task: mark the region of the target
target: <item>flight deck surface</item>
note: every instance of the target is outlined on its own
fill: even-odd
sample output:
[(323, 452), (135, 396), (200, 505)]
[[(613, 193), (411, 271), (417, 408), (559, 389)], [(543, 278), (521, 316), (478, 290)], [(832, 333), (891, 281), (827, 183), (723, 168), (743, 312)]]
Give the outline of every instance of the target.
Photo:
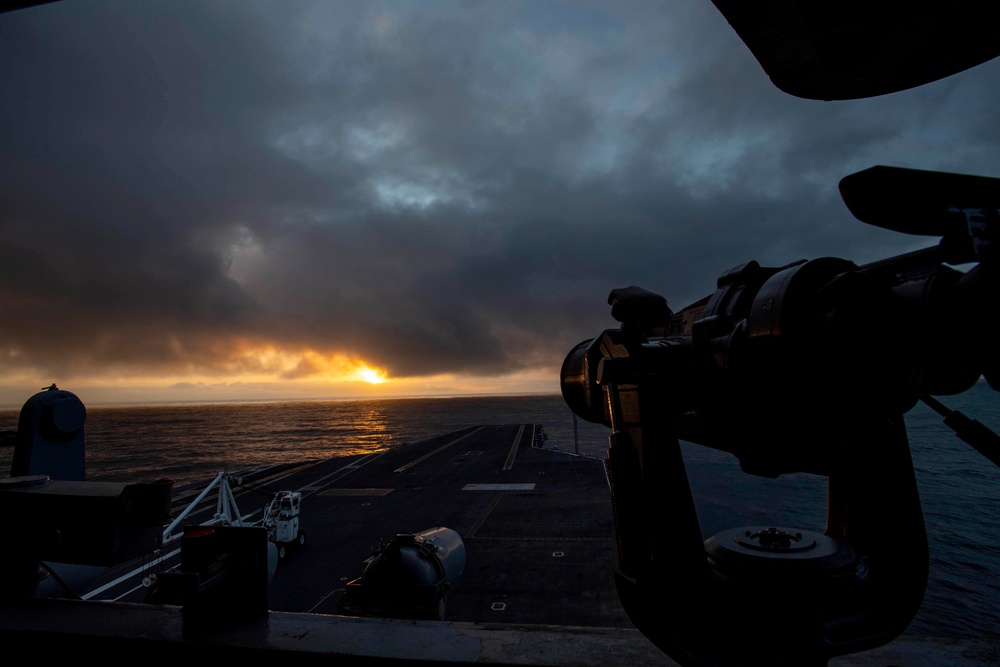
[[(262, 617), (232, 621), (221, 614), (193, 632), (184, 608), (141, 603), (147, 592), (139, 577), (119, 569), (110, 573), (87, 600), (41, 600), (3, 608), (0, 638), (11, 645), (63, 640), (111, 656), (153, 650), (166, 657), (234, 657), (273, 654), (307, 663), (334, 655), (344, 664), (392, 661), (410, 664), (676, 665), (631, 625), (618, 600), (612, 570), (613, 522), (609, 487), (603, 460), (537, 447), (533, 424), (477, 426), (379, 453), (313, 461), (292, 461), (274, 468), (241, 472), (232, 487), (241, 513), (252, 522), (275, 491), (288, 490), (302, 493), (301, 525), (308, 539), (279, 562), (267, 591), (267, 612)], [(448, 594), (442, 620), (415, 620), (344, 615), (338, 608), (350, 581), (359, 577), (373, 547), (400, 534), (417, 533), (442, 526), (460, 534), (466, 554), (465, 573)], [(931, 665), (975, 666), (991, 664), (998, 648), (990, 643), (901, 638), (882, 648), (830, 660), (830, 666)], [(210, 493), (186, 519), (188, 527), (209, 521), (217, 508), (215, 494)], [(174, 488), (174, 513), (184, 510), (202, 488)], [(165, 547), (163, 557), (176, 559), (179, 547)]]
[(611, 566), (612, 522), (610, 495), (602, 461), (534, 447), (532, 424), (476, 427), (366, 457), (322, 461), (267, 482), (269, 488), (290, 488), (302, 492), (302, 525), (308, 541), (279, 565), (268, 593), (271, 610), (334, 614), (347, 582), (361, 575), (362, 562), (380, 541), (441, 526), (460, 534), (466, 549), (466, 574), (448, 595), (444, 620), (477, 622), (532, 623), (610, 627), (631, 627), (615, 593)]

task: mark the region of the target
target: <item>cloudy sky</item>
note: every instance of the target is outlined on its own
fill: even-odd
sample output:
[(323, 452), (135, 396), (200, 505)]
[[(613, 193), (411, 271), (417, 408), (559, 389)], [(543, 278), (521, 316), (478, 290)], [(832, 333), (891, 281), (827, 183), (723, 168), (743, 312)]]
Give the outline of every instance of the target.
[(558, 368), (573, 345), (614, 326), (606, 300), (611, 288), (637, 285), (663, 295), (677, 309), (711, 292), (721, 271), (751, 259), (770, 266), (830, 255), (862, 263), (937, 242), (878, 229), (854, 220), (837, 194), (839, 178), (877, 164), (1000, 176), (1000, 61), (991, 61), (956, 76), (894, 95), (844, 102), (807, 101), (779, 92), (710, 0), (603, 2), (467, 2), (380, 0), (196, 1), (68, 0), (0, 15), (0, 294), (0, 403), (18, 404), (50, 382), (86, 397), (86, 402), (365, 396), (558, 391)]

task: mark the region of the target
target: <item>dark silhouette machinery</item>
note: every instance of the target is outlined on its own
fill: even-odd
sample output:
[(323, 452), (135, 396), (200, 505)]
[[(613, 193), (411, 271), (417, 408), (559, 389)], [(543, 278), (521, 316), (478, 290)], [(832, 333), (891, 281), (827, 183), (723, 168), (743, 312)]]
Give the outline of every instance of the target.
[[(863, 266), (832, 256), (770, 268), (749, 261), (719, 276), (716, 292), (674, 314), (664, 298), (636, 287), (612, 290), (608, 301), (619, 326), (578, 345), (567, 356), (561, 372), (562, 394), (576, 415), (611, 427), (608, 461), (616, 526), (615, 570), (620, 599), (637, 628), (684, 665), (825, 665), (829, 658), (886, 644), (905, 630), (922, 602), (928, 571), (927, 539), (902, 416), (920, 399), (940, 413), (959, 436), (1000, 465), (998, 437), (977, 422), (943, 406), (934, 396), (960, 394), (982, 378), (1000, 390), (1000, 375), (993, 325), (997, 310), (1000, 179), (879, 166), (843, 178), (839, 190), (850, 211), (863, 222), (903, 233), (940, 237), (937, 245)], [(1000, 45), (981, 6), (965, 1), (917, 11), (902, 3), (817, 3), (795, 0), (762, 4), (713, 0), (776, 86), (784, 92), (807, 99), (848, 100), (887, 94), (939, 80), (1000, 55)], [(684, 466), (679, 439), (733, 453), (746, 473), (772, 477), (797, 471), (824, 475), (829, 483), (826, 527), (822, 533), (785, 526), (756, 525), (727, 530), (703, 540)]]
[[(921, 604), (928, 570), (927, 539), (902, 416), (922, 397), (947, 418), (961, 436), (996, 463), (1000, 461), (996, 436), (982, 425), (944, 407), (932, 396), (964, 392), (983, 376), (994, 389), (1000, 388), (996, 347), (992, 338), (998, 282), (996, 235), (1000, 234), (1000, 179), (875, 166), (841, 180), (840, 191), (857, 218), (889, 229), (942, 237), (933, 247), (862, 266), (837, 258), (821, 258), (768, 269), (750, 261), (721, 275), (714, 294), (674, 314), (664, 298), (635, 287), (613, 290), (608, 301), (619, 326), (579, 345), (568, 354), (561, 373), (563, 397), (578, 416), (611, 427), (609, 462), (616, 526), (616, 575), (620, 597), (635, 625), (675, 659), (691, 665), (825, 664), (830, 657), (887, 644), (906, 628)], [(745, 526), (703, 539), (683, 464), (679, 439), (734, 453), (745, 472), (772, 477), (795, 471), (829, 477), (827, 524), (823, 534), (785, 526)], [(951, 267), (975, 264), (967, 273)]]

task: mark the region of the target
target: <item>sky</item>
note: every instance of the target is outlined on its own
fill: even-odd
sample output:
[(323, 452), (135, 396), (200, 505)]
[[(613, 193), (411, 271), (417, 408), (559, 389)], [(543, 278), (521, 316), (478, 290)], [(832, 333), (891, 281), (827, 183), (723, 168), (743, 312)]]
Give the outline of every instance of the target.
[(91, 403), (278, 399), (559, 392), (559, 367), (572, 346), (616, 326), (606, 300), (611, 289), (635, 285), (664, 296), (675, 310), (713, 292), (719, 274), (750, 259), (769, 267), (830, 255), (862, 264), (937, 242), (869, 226), (852, 217), (837, 193), (840, 178), (878, 164), (1000, 177), (1000, 61), (994, 60), (940, 81), (879, 98), (831, 102), (798, 99), (778, 90), (715, 6), (707, 0), (605, 2), (253, 0), (67, 0), (0, 15), (0, 369), (0, 404), (18, 405), (52, 382)]

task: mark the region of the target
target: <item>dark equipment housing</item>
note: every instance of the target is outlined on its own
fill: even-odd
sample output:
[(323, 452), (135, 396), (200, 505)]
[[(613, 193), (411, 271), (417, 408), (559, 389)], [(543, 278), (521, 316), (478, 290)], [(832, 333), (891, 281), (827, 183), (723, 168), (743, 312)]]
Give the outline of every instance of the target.
[[(935, 246), (861, 266), (832, 256), (770, 268), (749, 261), (719, 276), (716, 292), (673, 314), (662, 297), (636, 287), (613, 290), (608, 300), (619, 326), (573, 348), (560, 371), (563, 397), (577, 416), (612, 428), (608, 458), (616, 525), (615, 575), (622, 602), (637, 628), (683, 665), (826, 664), (829, 658), (886, 644), (906, 629), (922, 602), (928, 570), (927, 540), (902, 416), (920, 399), (947, 414), (932, 396), (962, 393), (984, 376), (994, 390), (1000, 388), (996, 347), (992, 338), (998, 282), (996, 235), (1000, 234), (1000, 179), (878, 166), (843, 178), (839, 190), (850, 211), (864, 222), (900, 232), (942, 237)], [(746, 473), (772, 477), (799, 471), (829, 478), (827, 523), (823, 533), (778, 526), (746, 526), (703, 539), (685, 473), (679, 439), (733, 453)], [(997, 437), (976, 422), (948, 413), (952, 423), (964, 426), (960, 436), (999, 464)], [(972, 264), (966, 273), (952, 267)]]
[(441, 526), (414, 533), (399, 533), (390, 541), (381, 541), (372, 551), (372, 555), (364, 561), (362, 576), (348, 582), (344, 596), (338, 604), (338, 612), (345, 615), (387, 617), (432, 620), (444, 620), (448, 594), (461, 582), (466, 564), (465, 546), (458, 532)]

